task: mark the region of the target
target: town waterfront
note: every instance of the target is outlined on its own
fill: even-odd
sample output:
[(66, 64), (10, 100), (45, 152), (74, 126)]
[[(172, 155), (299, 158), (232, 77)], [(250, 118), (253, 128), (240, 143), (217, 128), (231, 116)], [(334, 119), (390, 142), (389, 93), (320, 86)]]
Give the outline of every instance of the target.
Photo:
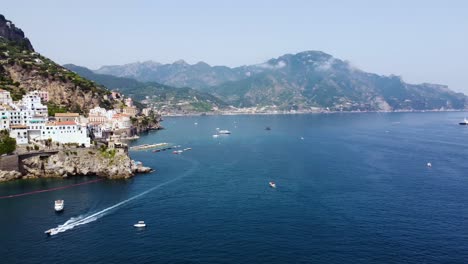
[[(130, 151), (131, 157), (157, 170), (151, 174), (139, 175), (129, 180), (105, 180), (60, 190), (0, 200), (0, 255), (5, 263), (346, 263), (463, 263), (467, 260), (468, 178), (467, 148), (468, 128), (457, 124), (466, 114), (461, 112), (442, 113), (388, 113), (180, 117), (166, 118), (162, 125), (167, 129), (142, 135), (134, 144), (166, 142), (193, 150), (176, 155), (171, 152)], [(89, 181), (96, 177), (78, 177), (65, 180), (49, 179), (20, 180), (0, 184), (0, 196), (29, 192)], [(69, 228), (51, 237), (46, 237), (43, 231), (67, 223)], [(65, 211), (59, 215), (53, 211), (53, 201), (57, 199), (65, 199)], [(149, 225), (145, 230), (136, 229), (131, 225), (142, 219)], [(230, 130), (232, 134), (213, 138), (217, 128)], [(276, 181), (277, 189), (269, 188), (268, 181)]]

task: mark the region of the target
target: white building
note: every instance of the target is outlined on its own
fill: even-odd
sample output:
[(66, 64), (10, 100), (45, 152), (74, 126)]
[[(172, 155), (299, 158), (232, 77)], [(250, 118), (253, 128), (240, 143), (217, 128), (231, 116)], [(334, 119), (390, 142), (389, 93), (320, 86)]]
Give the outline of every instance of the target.
[(10, 128), (9, 133), (10, 131), (10, 137), (11, 137), (16, 139), (16, 143), (17, 145), (28, 144), (29, 140), (28, 137), (28, 133), (27, 126), (23, 125), (11, 125)]
[(131, 123), (130, 116), (129, 116), (125, 114), (115, 114), (112, 118), (112, 128), (113, 130), (120, 129), (126, 129), (130, 128), (132, 124)]
[(0, 89), (0, 104), (5, 104), (9, 105), (9, 104), (13, 103), (13, 101), (10, 95), (10, 92), (6, 91), (2, 89)]
[(10, 137), (16, 138), (17, 144), (27, 144), (33, 140), (43, 140), (52, 139), (52, 141), (62, 143), (74, 143), (83, 144), (88, 147), (90, 146), (90, 140), (86, 125), (76, 123), (82, 121), (78, 114), (71, 113), (59, 114), (58, 121), (52, 123), (48, 122), (48, 109), (46, 105), (43, 105), (41, 101), (48, 99), (48, 95), (44, 92), (34, 91), (26, 94), (21, 101), (13, 102), (9, 92), (0, 89), (0, 129), (9, 129)]
[(92, 109), (91, 108), (88, 119), (90, 123), (97, 123), (102, 124), (111, 121), (113, 116), (117, 113), (115, 110), (107, 110), (103, 108), (99, 107), (96, 107)]
[(50, 122), (46, 123), (42, 131), (39, 139), (44, 140), (50, 139), (54, 142), (58, 142), (63, 144), (70, 143), (76, 143), (80, 145), (84, 144), (86, 147), (90, 147), (90, 139), (88, 135), (87, 127), (76, 123), (75, 121), (61, 121), (59, 122)]

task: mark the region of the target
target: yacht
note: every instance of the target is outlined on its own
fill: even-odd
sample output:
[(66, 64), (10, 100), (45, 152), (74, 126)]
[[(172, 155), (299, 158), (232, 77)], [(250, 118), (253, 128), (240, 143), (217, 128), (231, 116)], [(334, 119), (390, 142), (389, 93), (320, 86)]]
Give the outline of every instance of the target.
[(141, 228), (146, 227), (146, 225), (144, 221), (138, 221), (138, 223), (133, 225), (135, 226), (133, 227)]
[(64, 207), (64, 200), (56, 200), (55, 203), (54, 208), (56, 212), (60, 212), (63, 211)]
[(273, 182), (269, 182), (270, 187), (275, 188), (276, 188), (276, 184)]
[(465, 117), (463, 121), (458, 124), (460, 125), (468, 125), (468, 121)]
[(221, 134), (230, 134), (232, 133), (228, 130), (219, 130), (218, 133)]

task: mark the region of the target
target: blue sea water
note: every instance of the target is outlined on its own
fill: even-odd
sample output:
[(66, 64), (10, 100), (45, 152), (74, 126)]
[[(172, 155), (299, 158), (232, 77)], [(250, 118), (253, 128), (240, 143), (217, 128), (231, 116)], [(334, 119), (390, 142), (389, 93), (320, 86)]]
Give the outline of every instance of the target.
[[(167, 118), (163, 123), (167, 130), (150, 133), (141, 137), (136, 144), (166, 142), (194, 149), (176, 156), (170, 152), (131, 152), (132, 158), (156, 169), (155, 173), (138, 176), (130, 180), (106, 181), (55, 191), (8, 199), (0, 199), (0, 263), (466, 263), (468, 259), (468, 127), (457, 125), (465, 113), (365, 113), (357, 114), (280, 115), (274, 116), (212, 116)], [(95, 179), (85, 178), (26, 180), (0, 184), (0, 196), (68, 185)], [(43, 231), (66, 223), (69, 229), (47, 238)], [(61, 215), (53, 212), (53, 201), (60, 198), (65, 199), (65, 210)], [(232, 135), (213, 138), (217, 128), (232, 130)], [(149, 225), (145, 230), (136, 229), (131, 225), (142, 219)], [(269, 188), (268, 181), (276, 181), (277, 189)], [(431, 168), (426, 166), (427, 161), (433, 163)]]

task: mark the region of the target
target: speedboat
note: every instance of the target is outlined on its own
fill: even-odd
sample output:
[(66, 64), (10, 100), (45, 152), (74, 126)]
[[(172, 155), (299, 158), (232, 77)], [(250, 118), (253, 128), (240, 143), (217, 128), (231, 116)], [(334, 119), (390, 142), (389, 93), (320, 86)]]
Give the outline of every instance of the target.
[(53, 229), (48, 229), (50, 230), (46, 230), (44, 233), (48, 236), (51, 236), (53, 231)]
[(468, 125), (468, 121), (465, 117), (463, 121), (458, 124), (460, 125)]
[(133, 227), (142, 228), (146, 227), (146, 225), (144, 221), (138, 221), (138, 223), (133, 225), (135, 226)]
[(273, 182), (269, 182), (270, 187), (275, 188), (276, 188), (276, 184)]
[(173, 151), (173, 154), (180, 154), (184, 151), (180, 150), (176, 150), (178, 151)]
[(188, 151), (193, 149), (191, 148), (187, 148), (183, 149), (183, 151)]
[(64, 207), (64, 200), (56, 200), (55, 203), (54, 208), (56, 212), (60, 212), (63, 211)]
[(214, 133), (213, 138), (216, 138), (220, 136), (216, 134), (215, 134)]
[(232, 133), (228, 130), (219, 130), (218, 133), (221, 134), (230, 134)]
[(432, 165), (429, 161), (427, 164), (427, 167), (432, 167)]

